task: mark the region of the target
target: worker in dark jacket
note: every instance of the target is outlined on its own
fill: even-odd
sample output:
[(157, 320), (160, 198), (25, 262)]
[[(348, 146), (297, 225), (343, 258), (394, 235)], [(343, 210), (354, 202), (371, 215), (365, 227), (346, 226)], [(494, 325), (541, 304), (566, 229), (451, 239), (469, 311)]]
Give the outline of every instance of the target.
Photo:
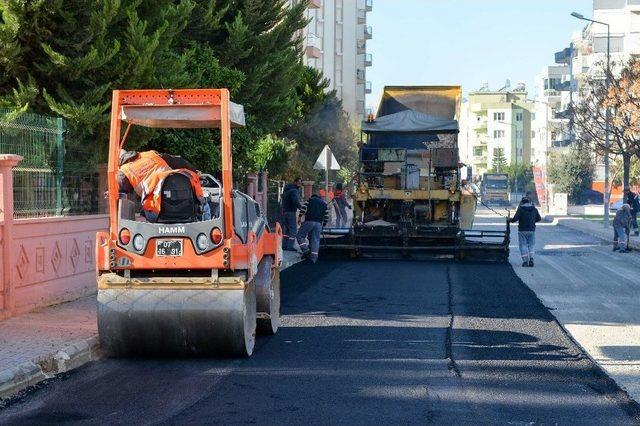
[(640, 235), (640, 231), (639, 231), (637, 218), (640, 211), (640, 196), (636, 193), (630, 190), (627, 193), (627, 199), (626, 203), (630, 205), (631, 211), (632, 220), (631, 224), (633, 229), (634, 235), (636, 236)]
[(511, 220), (512, 223), (518, 222), (518, 228), (519, 246), (523, 262), (522, 267), (534, 267), (535, 241), (535, 235), (536, 223), (542, 220), (537, 208), (533, 204), (528, 196), (524, 196), (521, 201), (514, 216)]
[(326, 202), (315, 193), (300, 209), (300, 218), (304, 218), (304, 222), (301, 226), (297, 236), (297, 240), (303, 253), (303, 257), (308, 257), (313, 263), (317, 262), (319, 250), (322, 229), (327, 223), (329, 216), (328, 207)]
[(282, 226), (284, 235), (283, 240), (283, 250), (295, 251), (294, 246), (297, 231), (297, 220), (296, 213), (302, 206), (300, 196), (300, 189), (302, 182), (301, 178), (297, 178), (291, 183), (285, 185), (283, 192), (282, 201), (283, 221)]
[(625, 203), (621, 207), (617, 212), (613, 221), (614, 235), (614, 251), (620, 251), (622, 254), (630, 251), (627, 245), (628, 237), (632, 221), (631, 209), (630, 205)]

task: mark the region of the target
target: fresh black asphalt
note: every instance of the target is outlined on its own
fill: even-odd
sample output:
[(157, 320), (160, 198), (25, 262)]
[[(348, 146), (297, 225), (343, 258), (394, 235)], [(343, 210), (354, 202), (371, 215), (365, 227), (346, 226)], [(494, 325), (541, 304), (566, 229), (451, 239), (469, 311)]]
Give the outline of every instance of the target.
[(148, 359), (126, 360), (110, 359), (94, 362), (13, 399), (0, 412), (0, 424), (40, 424), (65, 422), (100, 424), (351, 424), (508, 424), (515, 425), (548, 424), (634, 424), (638, 419), (638, 407), (577, 348), (531, 291), (517, 277), (509, 265), (475, 263), (390, 261), (326, 261), (313, 265), (304, 263), (282, 272), (283, 325), (275, 337), (260, 339), (253, 357), (241, 360), (219, 359)]

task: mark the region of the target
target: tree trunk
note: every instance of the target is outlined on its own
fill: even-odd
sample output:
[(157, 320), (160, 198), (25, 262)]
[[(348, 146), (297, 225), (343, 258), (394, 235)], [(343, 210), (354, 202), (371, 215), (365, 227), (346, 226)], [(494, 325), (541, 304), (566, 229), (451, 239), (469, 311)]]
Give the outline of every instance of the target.
[(623, 154), (623, 191), (624, 189), (623, 196), (623, 203), (626, 202), (627, 197), (630, 190), (630, 179), (631, 155), (627, 154)]

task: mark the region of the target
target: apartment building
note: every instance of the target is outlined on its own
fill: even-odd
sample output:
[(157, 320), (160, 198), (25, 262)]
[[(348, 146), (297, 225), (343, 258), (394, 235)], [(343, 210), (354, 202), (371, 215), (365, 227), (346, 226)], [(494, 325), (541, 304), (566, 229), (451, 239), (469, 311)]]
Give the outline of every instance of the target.
[(367, 41), (373, 37), (371, 26), (367, 25), (367, 14), (373, 7), (372, 0), (308, 0), (307, 18), (311, 21), (301, 34), (305, 43), (305, 53), (304, 60), (306, 64), (322, 71), (325, 77), (330, 80), (329, 90), (334, 90), (342, 101), (344, 110), (348, 113), (351, 119), (359, 121), (365, 117), (365, 95), (371, 92), (371, 83), (366, 80), (366, 69), (372, 65), (373, 57), (367, 50)]
[(532, 129), (532, 122), (535, 118), (534, 103), (527, 100), (527, 91), (523, 84), (512, 90), (508, 85), (497, 91), (492, 91), (485, 87), (478, 91), (470, 93), (466, 102), (463, 107), (461, 142), (463, 157), (473, 168), (473, 175), (478, 178), (484, 173), (492, 169), (495, 158), (502, 153), (506, 158), (507, 164), (515, 165), (520, 164), (531, 165), (531, 149)]
[(555, 64), (544, 68), (542, 72), (535, 78), (537, 95), (534, 102), (535, 119), (532, 124), (533, 129), (532, 138), (532, 164), (542, 166), (547, 164), (548, 154), (556, 150), (562, 150), (569, 146), (573, 140), (573, 129), (570, 117), (570, 106), (573, 100), (573, 93), (572, 88), (575, 84), (572, 69), (572, 64), (576, 54), (573, 43), (569, 47), (555, 54)]
[[(537, 136), (533, 141), (532, 147), (534, 164), (546, 166), (549, 153), (565, 149), (576, 139), (569, 110), (572, 103), (579, 102), (589, 89), (588, 80), (596, 78), (604, 79), (605, 73), (607, 46), (607, 26), (597, 23), (587, 23), (583, 30), (573, 34), (570, 46), (555, 54), (555, 64), (546, 67), (536, 79), (536, 118), (534, 125), (534, 130)], [(611, 66), (614, 74), (618, 73), (631, 57), (640, 57), (640, 0), (594, 0), (592, 14), (584, 10), (586, 16), (609, 25)], [(603, 166), (598, 164), (596, 182), (604, 180)]]

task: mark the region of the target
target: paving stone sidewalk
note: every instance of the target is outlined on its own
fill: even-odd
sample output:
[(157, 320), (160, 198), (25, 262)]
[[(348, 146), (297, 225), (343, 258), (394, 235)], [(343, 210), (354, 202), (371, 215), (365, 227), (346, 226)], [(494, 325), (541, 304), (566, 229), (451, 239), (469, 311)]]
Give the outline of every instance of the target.
[[(70, 302), (41, 309), (0, 322), (0, 401), (38, 382), (70, 370), (100, 357), (99, 345), (97, 336), (96, 299), (94, 295)], [(282, 269), (286, 269), (300, 261), (300, 256), (293, 252), (285, 252)]]

